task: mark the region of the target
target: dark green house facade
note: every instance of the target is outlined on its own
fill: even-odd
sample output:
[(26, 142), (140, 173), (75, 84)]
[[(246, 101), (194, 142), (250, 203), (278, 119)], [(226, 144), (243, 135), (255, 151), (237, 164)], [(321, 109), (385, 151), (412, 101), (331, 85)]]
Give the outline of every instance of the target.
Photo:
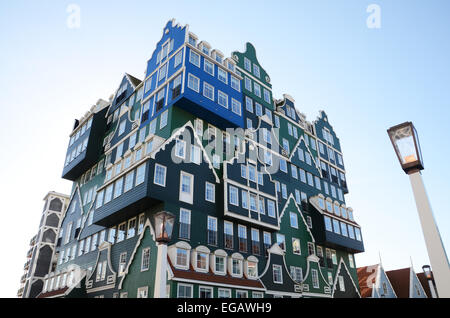
[[(72, 193), (60, 227), (52, 266), (39, 297), (212, 297), (216, 298), (307, 297), (360, 297), (354, 254), (364, 251), (360, 227), (354, 220), (352, 209), (346, 206), (345, 195), (348, 191), (340, 141), (323, 110), (315, 122), (309, 122), (295, 107), (295, 100), (289, 95), (274, 99), (270, 78), (258, 60), (254, 46), (247, 42), (245, 52), (235, 52), (228, 58), (205, 41), (201, 41), (186, 27), (169, 20), (147, 66), (144, 81), (125, 73), (113, 98), (107, 102), (101, 100), (76, 122), (71, 134), (62, 177), (73, 182)], [(175, 218), (171, 241), (164, 247), (156, 242), (153, 216), (160, 211), (170, 212)], [(161, 282), (166, 282), (164, 292), (160, 287)]]

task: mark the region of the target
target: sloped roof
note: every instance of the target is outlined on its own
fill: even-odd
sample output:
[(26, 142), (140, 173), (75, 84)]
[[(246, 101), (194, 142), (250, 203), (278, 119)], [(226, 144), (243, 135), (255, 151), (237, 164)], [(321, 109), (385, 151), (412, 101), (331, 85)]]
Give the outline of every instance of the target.
[(261, 280), (256, 280), (244, 278), (239, 278), (233, 277), (227, 273), (227, 275), (222, 276), (213, 274), (210, 270), (206, 273), (201, 273), (194, 270), (191, 265), (189, 270), (185, 270), (177, 269), (173, 266), (169, 257), (168, 262), (171, 268), (174, 278), (193, 280), (207, 282), (231, 285), (238, 287), (242, 287), (263, 289), (264, 287), (260, 281)]
[(129, 79), (136, 88), (139, 84), (141, 84), (142, 81), (135, 77), (127, 73), (126, 73)]
[(389, 271), (386, 271), (386, 275), (387, 275), (396, 294), (398, 298), (409, 298), (410, 288), (409, 283), (410, 285), (410, 268), (404, 268), (402, 269), (393, 270)]
[[(368, 266), (362, 267), (357, 268), (357, 272), (360, 289), (361, 297), (364, 298), (372, 297), (372, 290), (373, 290), (372, 286), (376, 283), (376, 279), (379, 266), (377, 265)], [(373, 277), (370, 280), (369, 277)], [(375, 271), (372, 270), (375, 269)]]
[(432, 298), (432, 296), (428, 281), (424, 273), (422, 272), (420, 273), (418, 273), (417, 276), (428, 298)]

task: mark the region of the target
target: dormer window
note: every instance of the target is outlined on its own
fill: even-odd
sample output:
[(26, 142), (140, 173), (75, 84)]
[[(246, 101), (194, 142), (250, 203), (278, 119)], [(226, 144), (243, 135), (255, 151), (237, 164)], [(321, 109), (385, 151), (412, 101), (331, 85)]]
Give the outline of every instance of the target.
[(203, 45), (202, 47), (202, 51), (204, 54), (209, 55), (210, 51), (208, 47)]
[(190, 36), (189, 34), (189, 44), (193, 45), (191, 46), (196, 46), (197, 38), (195, 37), (191, 34)]

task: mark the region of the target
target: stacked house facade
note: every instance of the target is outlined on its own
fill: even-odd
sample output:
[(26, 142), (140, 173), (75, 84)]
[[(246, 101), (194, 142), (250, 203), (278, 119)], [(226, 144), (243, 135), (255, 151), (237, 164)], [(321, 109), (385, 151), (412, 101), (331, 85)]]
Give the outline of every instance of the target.
[(52, 261), (56, 246), (58, 233), (60, 228), (64, 213), (68, 205), (69, 199), (68, 195), (50, 191), (44, 198), (44, 206), (37, 234), (32, 237), (30, 241), (30, 246), (27, 252), (27, 259), (24, 265), (24, 272), (20, 280), (20, 287), (17, 294), (18, 298), (35, 298), (41, 293), (44, 285), (44, 279), (47, 274), (53, 270), (53, 265)]
[[(169, 21), (147, 65), (144, 81), (125, 73), (114, 96), (108, 101), (99, 100), (75, 125), (71, 134), (63, 171), (63, 178), (73, 181), (71, 196), (61, 224), (54, 259), (54, 270), (48, 273), (40, 297), (154, 297), (159, 278), (156, 269), (163, 264), (167, 281), (166, 297), (249, 297), (360, 297), (354, 254), (364, 251), (361, 230), (345, 200), (348, 190), (340, 142), (324, 111), (311, 123), (296, 109), (294, 99), (286, 93), (280, 100), (273, 97), (271, 79), (259, 62), (253, 44), (247, 43), (244, 52), (235, 51), (227, 58), (207, 42), (199, 40), (189, 28)], [(171, 212), (176, 218), (166, 258), (159, 257), (152, 216), (161, 211)]]

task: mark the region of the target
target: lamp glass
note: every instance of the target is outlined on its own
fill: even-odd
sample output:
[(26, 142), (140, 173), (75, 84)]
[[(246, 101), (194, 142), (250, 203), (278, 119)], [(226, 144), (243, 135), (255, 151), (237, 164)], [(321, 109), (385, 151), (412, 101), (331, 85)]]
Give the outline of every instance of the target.
[(411, 126), (407, 126), (394, 131), (393, 131), (391, 136), (394, 142), (395, 147), (403, 164), (411, 163), (416, 161), (419, 159), (417, 153), (412, 127)]

